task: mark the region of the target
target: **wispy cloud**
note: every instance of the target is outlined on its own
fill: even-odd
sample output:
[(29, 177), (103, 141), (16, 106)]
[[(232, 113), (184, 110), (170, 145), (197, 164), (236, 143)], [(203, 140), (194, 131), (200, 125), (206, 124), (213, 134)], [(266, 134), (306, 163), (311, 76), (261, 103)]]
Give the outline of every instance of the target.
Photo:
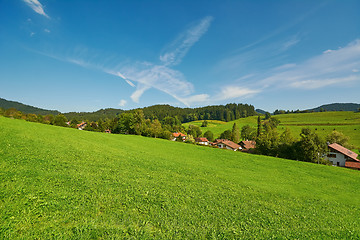
[(45, 13), (43, 5), (37, 0), (23, 0), (27, 5), (37, 13), (44, 16), (48, 18), (51, 18)]
[(124, 107), (127, 103), (127, 101), (123, 99), (121, 100), (120, 101), (118, 105), (121, 107)]
[(201, 21), (194, 24), (184, 32), (179, 35), (174, 42), (172, 42), (169, 46), (165, 48), (165, 52), (160, 56), (160, 60), (162, 61), (165, 66), (172, 65), (176, 65), (180, 63), (182, 59), (187, 53), (192, 46), (206, 33), (213, 19), (211, 16), (209, 16), (202, 19)]
[(232, 85), (228, 85), (223, 87), (222, 87), (220, 91), (216, 97), (216, 99), (221, 100), (235, 99), (238, 98), (242, 97), (242, 98), (251, 96), (260, 92), (260, 89), (250, 89), (246, 87), (237, 86)]
[(280, 70), (271, 76), (264, 79), (260, 84), (266, 84), (275, 85), (283, 87), (287, 87), (309, 89), (314, 89), (337, 84), (341, 84), (360, 80), (360, 74), (352, 70), (360, 68), (360, 40), (355, 40), (346, 46), (337, 50), (327, 51), (318, 56), (311, 58), (288, 69)]

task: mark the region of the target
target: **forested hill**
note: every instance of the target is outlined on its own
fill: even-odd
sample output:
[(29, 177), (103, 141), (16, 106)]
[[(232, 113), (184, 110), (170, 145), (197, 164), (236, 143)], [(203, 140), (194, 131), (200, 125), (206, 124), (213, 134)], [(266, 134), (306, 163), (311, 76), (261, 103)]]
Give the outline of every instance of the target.
[(199, 120), (213, 120), (230, 121), (238, 119), (244, 117), (257, 115), (254, 106), (246, 104), (238, 104), (232, 103), (234, 104), (208, 106), (197, 108), (183, 108), (175, 107), (168, 105), (156, 105), (148, 107), (141, 108), (146, 118), (152, 119), (156, 118), (162, 121), (166, 116), (173, 117), (177, 117), (182, 123), (187, 122)]
[(160, 121), (164, 120), (165, 117), (171, 117), (176, 118), (183, 123), (198, 120), (213, 120), (230, 121), (244, 117), (256, 115), (257, 114), (254, 109), (254, 106), (246, 104), (229, 104), (225, 105), (210, 106), (198, 108), (185, 108), (175, 107), (168, 105), (157, 105), (125, 111), (120, 109), (102, 109), (98, 111), (94, 112), (71, 112), (63, 114), (70, 120), (74, 119), (79, 120), (84, 120), (97, 121), (100, 119), (112, 119), (119, 116), (122, 112), (131, 112), (137, 110), (142, 110), (145, 118), (152, 119), (157, 119)]
[(101, 119), (112, 119), (118, 117), (118, 115), (119, 115), (124, 112), (124, 110), (111, 108), (106, 108), (108, 109), (101, 109), (97, 111), (93, 112), (71, 112), (63, 114), (67, 117), (67, 119), (71, 120), (75, 119), (80, 121), (81, 120), (97, 121)]
[(315, 108), (307, 110), (309, 111), (317, 112), (326, 111), (358, 111), (360, 108), (360, 104), (352, 103), (334, 103), (332, 104), (328, 104)]
[[(129, 112), (137, 110), (142, 110), (145, 118), (152, 119), (157, 119), (161, 121), (166, 117), (171, 117), (176, 118), (183, 123), (198, 120), (211, 120), (232, 121), (241, 118), (257, 115), (254, 106), (246, 104), (238, 104), (232, 103), (232, 104), (208, 106), (196, 108), (185, 108), (175, 107), (168, 105), (157, 105), (126, 111)], [(120, 109), (108, 108), (92, 112), (69, 112), (64, 114), (68, 120), (73, 120), (75, 119), (79, 121), (97, 121), (101, 119), (113, 119), (117, 117), (125, 111)], [(14, 108), (24, 113), (31, 113), (43, 115), (53, 114), (54, 115), (60, 114), (60, 112), (56, 111), (45, 110), (16, 102), (6, 100), (0, 98), (0, 107), (4, 109)]]
[(7, 99), (0, 98), (0, 108), (1, 108), (5, 109), (14, 108), (24, 113), (30, 113), (43, 115), (47, 115), (51, 114), (56, 115), (60, 113), (59, 111), (53, 110), (48, 110), (35, 107), (17, 102), (13, 101), (5, 100)]

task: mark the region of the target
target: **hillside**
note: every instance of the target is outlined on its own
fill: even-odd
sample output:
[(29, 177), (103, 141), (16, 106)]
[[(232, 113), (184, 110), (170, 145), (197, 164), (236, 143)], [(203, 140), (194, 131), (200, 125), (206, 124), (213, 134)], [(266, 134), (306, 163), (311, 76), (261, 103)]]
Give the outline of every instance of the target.
[(360, 104), (352, 103), (331, 103), (333, 104), (328, 104), (320, 106), (316, 108), (310, 109), (308, 111), (318, 112), (323, 111), (352, 111), (357, 112), (360, 108)]
[(97, 111), (91, 112), (74, 112), (64, 113), (65, 116), (70, 120), (74, 119), (81, 120), (97, 121), (101, 119), (112, 119), (124, 112), (124, 110), (111, 108), (106, 108), (108, 109), (101, 109)]
[(360, 238), (359, 199), (360, 175), (358, 171), (247, 154), (131, 135), (117, 135), (89, 132), (34, 123), (0, 117), (0, 239), (106, 239), (111, 238), (174, 239), (235, 238), (254, 239), (287, 238), (293, 239)]
[(59, 114), (61, 112), (54, 110), (48, 110), (39, 108), (24, 104), (15, 101), (11, 101), (1, 98), (0, 99), (0, 108), (6, 109), (13, 108), (14, 108), (24, 113), (30, 113), (44, 115), (52, 114), (55, 115)]
[[(275, 115), (274, 117), (280, 120), (280, 124), (277, 129), (280, 133), (287, 128), (291, 130), (294, 137), (298, 138), (302, 128), (309, 128), (317, 132), (320, 136), (324, 137), (333, 131), (334, 129), (341, 132), (350, 137), (350, 143), (356, 146), (355, 150), (360, 149), (360, 113), (338, 111), (340, 112), (329, 112), (307, 113), (285, 114)], [(240, 129), (245, 125), (249, 125), (254, 128), (257, 128), (257, 117), (255, 116), (250, 117), (244, 118), (229, 122), (221, 122), (208, 124), (208, 127), (202, 127), (201, 129), (203, 133), (208, 130), (212, 131), (217, 138), (223, 131), (230, 129), (231, 130), (235, 121)], [(191, 124), (201, 126), (202, 121), (196, 121), (184, 124), (186, 127)]]

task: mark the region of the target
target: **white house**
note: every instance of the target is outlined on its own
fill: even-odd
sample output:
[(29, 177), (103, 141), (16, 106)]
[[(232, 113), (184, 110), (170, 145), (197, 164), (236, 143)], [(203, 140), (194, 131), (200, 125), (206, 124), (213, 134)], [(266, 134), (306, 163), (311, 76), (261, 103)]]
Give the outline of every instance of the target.
[(329, 151), (329, 152), (327, 156), (328, 160), (332, 162), (334, 166), (346, 167), (351, 168), (360, 169), (360, 160), (357, 159), (358, 154), (355, 153), (336, 143), (335, 143), (328, 145)]
[(186, 135), (180, 132), (174, 132), (176, 133), (172, 133), (172, 139), (170, 140), (175, 141), (178, 139), (176, 138), (181, 138), (183, 142), (184, 140), (185, 142), (186, 136)]
[(235, 151), (240, 150), (241, 150), (241, 146), (229, 140), (225, 139), (216, 139), (214, 143), (212, 144), (215, 145), (219, 148), (224, 148)]
[(209, 143), (208, 139), (204, 137), (199, 137), (201, 138), (195, 138), (195, 142), (202, 145), (207, 145), (205, 146), (209, 145)]

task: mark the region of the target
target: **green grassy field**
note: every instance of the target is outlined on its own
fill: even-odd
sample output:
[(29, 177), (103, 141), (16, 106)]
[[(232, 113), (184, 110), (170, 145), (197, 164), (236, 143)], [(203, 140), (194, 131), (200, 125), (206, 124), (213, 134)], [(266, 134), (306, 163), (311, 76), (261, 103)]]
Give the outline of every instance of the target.
[(360, 239), (360, 171), (254, 155), (137, 136), (89, 132), (34, 123), (0, 117), (0, 239), (191, 239), (352, 239)]
[[(325, 137), (335, 129), (336, 130), (341, 132), (350, 137), (350, 143), (354, 145), (356, 150), (360, 148), (360, 113), (348, 112), (323, 112), (319, 113), (309, 113), (289, 114), (285, 114), (273, 116), (280, 120), (280, 124), (278, 127), (279, 133), (286, 129), (284, 128), (289, 128), (292, 132), (294, 137), (299, 137), (302, 128), (307, 127), (317, 132), (321, 137)], [(236, 122), (240, 128), (247, 124), (255, 128), (257, 127), (257, 117), (251, 117), (239, 119), (231, 122), (219, 122), (216, 124), (210, 124), (205, 128), (201, 128), (203, 133), (208, 130), (212, 131), (215, 137), (217, 137), (224, 131), (232, 128), (233, 123)], [(192, 124), (200, 126), (203, 121), (197, 121), (189, 123), (183, 124), (185, 126)]]

